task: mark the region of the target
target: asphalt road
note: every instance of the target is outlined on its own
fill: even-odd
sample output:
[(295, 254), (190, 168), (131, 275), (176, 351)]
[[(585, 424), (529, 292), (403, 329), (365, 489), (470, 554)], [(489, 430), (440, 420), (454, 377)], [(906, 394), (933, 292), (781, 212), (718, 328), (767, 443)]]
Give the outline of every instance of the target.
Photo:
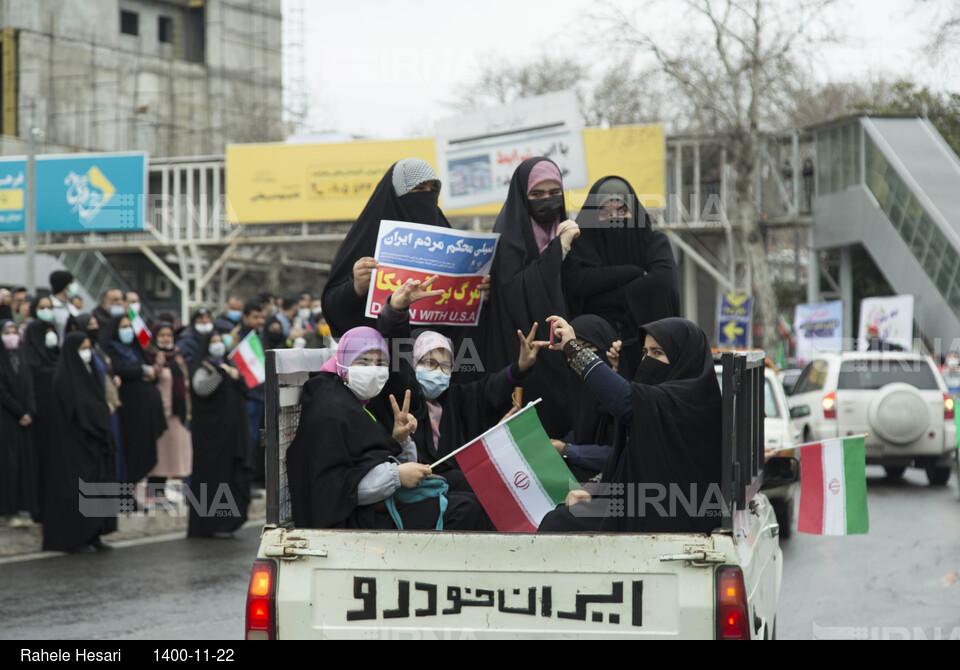
[(243, 640), (244, 610), (251, 569), (259, 544), (259, 527), (243, 528), (233, 540), (197, 539), (187, 540), (182, 537), (147, 543), (119, 543), (115, 550), (98, 554), (62, 555), (42, 559), (8, 563), (1, 566), (0, 639), (77, 640)]
[(781, 544), (784, 556), (784, 576), (778, 612), (777, 637), (783, 639), (960, 639), (960, 504), (955, 473), (946, 487), (930, 487), (922, 470), (909, 469), (901, 482), (887, 480), (881, 467), (867, 467), (870, 532), (862, 536), (826, 537), (795, 533)]

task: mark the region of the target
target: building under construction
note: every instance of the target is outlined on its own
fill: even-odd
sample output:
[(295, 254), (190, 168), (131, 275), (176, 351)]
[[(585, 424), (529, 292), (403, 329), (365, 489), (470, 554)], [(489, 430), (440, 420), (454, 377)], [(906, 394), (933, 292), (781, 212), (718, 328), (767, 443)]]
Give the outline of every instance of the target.
[(8, 138), (24, 138), (31, 127), (42, 131), (41, 152), (146, 150), (151, 156), (220, 155), (227, 143), (283, 139), (282, 19), (281, 0), (6, 0), (2, 8), (2, 132), (5, 138), (4, 154), (23, 153), (23, 147)]

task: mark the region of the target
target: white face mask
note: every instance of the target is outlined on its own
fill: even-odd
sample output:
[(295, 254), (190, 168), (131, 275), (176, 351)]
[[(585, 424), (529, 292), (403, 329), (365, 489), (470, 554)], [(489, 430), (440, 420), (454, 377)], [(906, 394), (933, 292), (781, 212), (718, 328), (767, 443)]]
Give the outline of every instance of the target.
[(223, 357), (226, 353), (226, 347), (223, 342), (214, 342), (209, 345), (208, 352), (212, 357), (218, 359)]
[(137, 302), (131, 302), (133, 303), (129, 303), (129, 306), (132, 311), (136, 314), (140, 314), (141, 310), (141, 303)]
[(200, 324), (196, 324), (195, 329), (198, 333), (203, 334), (210, 334), (213, 330), (213, 323), (204, 323)]
[(383, 389), (389, 377), (389, 368), (378, 366), (352, 366), (348, 368), (346, 386), (358, 399), (368, 400), (379, 394)]
[(78, 351), (79, 356), (84, 364), (89, 365), (92, 359), (92, 349), (83, 349)]
[(306, 342), (305, 338), (301, 337), (297, 337), (293, 343), (293, 349), (301, 349), (306, 347)]
[(45, 346), (50, 349), (58, 347), (58, 337), (55, 331), (48, 331), (45, 336)]

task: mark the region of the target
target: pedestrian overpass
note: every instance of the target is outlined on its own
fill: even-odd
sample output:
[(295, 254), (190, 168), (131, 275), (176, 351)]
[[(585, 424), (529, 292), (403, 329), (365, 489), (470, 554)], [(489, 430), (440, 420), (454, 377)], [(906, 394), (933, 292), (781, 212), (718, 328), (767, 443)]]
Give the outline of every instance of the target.
[[(852, 327), (852, 271), (848, 249), (853, 245), (862, 244), (894, 291), (916, 296), (916, 319), (924, 339), (939, 351), (945, 351), (960, 334), (960, 160), (929, 121), (921, 118), (887, 118), (863, 116), (841, 120), (816, 129), (816, 198), (813, 204), (812, 248), (821, 249), (841, 248), (838, 290), (846, 308), (844, 323)], [(811, 282), (809, 300), (817, 301), (817, 282)], [(811, 267), (811, 277), (819, 276)]]

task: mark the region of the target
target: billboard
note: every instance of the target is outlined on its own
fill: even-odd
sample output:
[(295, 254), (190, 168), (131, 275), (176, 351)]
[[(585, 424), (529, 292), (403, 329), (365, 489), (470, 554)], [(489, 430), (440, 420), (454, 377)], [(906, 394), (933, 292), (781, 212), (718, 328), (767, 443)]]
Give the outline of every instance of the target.
[(801, 304), (796, 306), (794, 320), (796, 336), (796, 355), (797, 363), (802, 366), (816, 356), (818, 351), (841, 351), (843, 347), (842, 322), (843, 304), (841, 300), (816, 304)]
[(717, 337), (717, 345), (721, 348), (728, 348), (743, 349), (751, 346), (751, 335), (753, 298), (746, 295), (729, 293), (718, 296)]
[[(147, 186), (147, 154), (138, 152), (122, 154), (39, 155), (36, 160), (36, 223), (38, 232), (122, 231), (144, 229)], [(26, 184), (27, 162), (25, 157), (0, 158), (0, 232), (24, 232), (26, 218)]]
[(532, 157), (543, 156), (552, 159), (559, 167), (566, 189), (587, 187), (588, 178), (584, 153), (582, 124), (576, 95), (571, 90), (519, 100), (515, 103), (441, 121), (436, 124), (437, 144), (437, 169), (445, 188), (445, 205), (452, 210), (504, 202), (515, 170), (524, 161)]
[[(394, 141), (368, 141), (332, 144), (295, 145), (277, 144), (232, 145), (227, 147), (226, 164), (227, 216), (230, 222), (247, 224), (296, 223), (304, 221), (353, 221), (360, 214), (375, 186), (393, 163), (406, 157), (419, 157), (438, 169), (442, 182), (440, 205), (447, 216), (496, 216), (504, 200), (468, 207), (455, 206), (456, 199), (450, 197), (454, 186), (444, 178), (433, 139)], [(665, 203), (665, 134), (661, 125), (637, 125), (605, 129), (587, 128), (580, 131), (587, 174), (584, 187), (566, 191), (569, 214), (574, 215), (584, 202), (590, 185), (605, 176), (618, 175), (631, 183), (643, 203), (649, 208), (663, 207)]]
[(231, 145), (226, 149), (226, 170), (227, 220), (234, 223), (283, 223), (309, 221), (352, 221), (359, 215), (373, 191), (391, 165), (402, 159), (412, 157), (423, 159), (432, 165), (437, 164), (433, 139), (378, 141), (301, 145), (271, 144)]

